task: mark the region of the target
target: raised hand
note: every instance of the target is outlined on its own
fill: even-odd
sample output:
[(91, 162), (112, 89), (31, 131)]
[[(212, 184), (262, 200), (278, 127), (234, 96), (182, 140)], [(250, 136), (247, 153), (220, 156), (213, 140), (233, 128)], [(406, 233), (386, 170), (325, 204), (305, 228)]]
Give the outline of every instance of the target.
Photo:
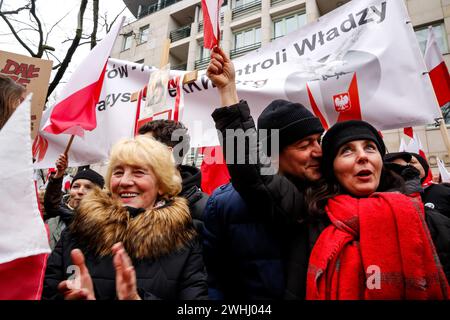
[(235, 82), (235, 73), (234, 66), (232, 62), (226, 55), (221, 48), (215, 46), (211, 52), (211, 59), (207, 69), (206, 73), (208, 77), (216, 86), (219, 92), (220, 97), (222, 106), (227, 106), (238, 103), (239, 101), (237, 94)]
[(141, 299), (137, 292), (136, 277), (135, 271), (131, 260), (125, 250), (122, 243), (118, 242), (112, 247), (112, 251), (114, 255), (113, 262), (115, 268), (116, 274), (116, 293), (119, 300), (141, 300)]
[(56, 168), (56, 172), (54, 176), (54, 178), (59, 178), (63, 177), (66, 169), (67, 169), (68, 165), (68, 159), (66, 155), (64, 154), (60, 154), (55, 164)]
[(95, 296), (92, 279), (91, 278), (88, 270), (85, 264), (84, 254), (79, 249), (75, 249), (71, 251), (71, 255), (72, 261), (79, 272), (80, 273), (76, 272), (74, 279), (66, 280), (61, 282), (58, 286), (58, 290), (64, 295), (64, 299), (69, 300), (95, 300)]

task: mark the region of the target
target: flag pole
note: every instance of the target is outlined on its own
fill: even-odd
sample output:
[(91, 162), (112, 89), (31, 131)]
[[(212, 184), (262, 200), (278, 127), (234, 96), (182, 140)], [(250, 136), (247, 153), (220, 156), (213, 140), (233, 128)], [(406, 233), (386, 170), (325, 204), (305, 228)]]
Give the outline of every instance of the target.
[(71, 136), (67, 145), (64, 152), (64, 155), (67, 157), (69, 151), (75, 136), (76, 135), (71, 135)]
[(443, 118), (441, 110), (440, 109), (441, 115), (441, 117), (439, 121), (439, 125), (442, 137), (447, 150), (448, 155), (450, 156), (450, 140), (447, 128), (445, 122), (444, 118)]

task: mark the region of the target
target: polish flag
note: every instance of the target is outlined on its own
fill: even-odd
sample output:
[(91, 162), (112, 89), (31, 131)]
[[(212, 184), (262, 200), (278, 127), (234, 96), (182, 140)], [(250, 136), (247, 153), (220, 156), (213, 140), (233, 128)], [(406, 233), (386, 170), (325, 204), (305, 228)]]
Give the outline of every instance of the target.
[(203, 155), (203, 161), (200, 168), (202, 177), (201, 182), (201, 189), (208, 194), (212, 194), (215, 189), (220, 186), (226, 184), (230, 182), (230, 175), (225, 161), (223, 155), (221, 146), (214, 146), (212, 147), (203, 147), (200, 151)]
[(60, 133), (75, 135), (82, 137), (84, 136), (84, 130), (91, 131), (97, 127), (96, 118), (96, 111), (95, 107), (99, 100), (105, 74), (107, 61), (109, 57), (115, 41), (123, 23), (124, 17), (119, 22), (114, 25), (104, 39), (96, 45), (74, 72), (66, 85), (62, 91), (61, 97), (54, 107), (49, 118), (41, 130), (54, 134), (62, 134)]
[(219, 18), (220, 7), (222, 6), (223, 0), (202, 0), (201, 2), (203, 15), (204, 27), (204, 48), (211, 49), (219, 45), (220, 37), (220, 16)]
[(408, 128), (404, 128), (404, 134), (410, 137), (411, 138), (413, 138), (413, 128), (411, 127), (406, 127)]
[[(407, 146), (405, 151), (414, 153), (418, 154), (424, 159), (428, 162), (427, 159), (426, 155), (423, 149), (423, 146), (421, 142), (419, 137), (414, 132), (413, 137)], [(426, 171), (426, 177), (424, 181), (422, 182), (422, 186), (425, 187), (431, 184), (432, 182), (432, 172), (430, 167), (427, 173)]]
[(430, 27), (428, 36), (426, 49), (425, 54), (425, 62), (428, 69), (430, 78), (437, 98), (438, 102), (441, 107), (450, 101), (450, 79), (449, 72), (446, 65), (438, 46), (433, 33), (432, 27)]
[(450, 174), (447, 170), (443, 161), (438, 158), (437, 157), (437, 161), (440, 174), (442, 182), (445, 183), (450, 183)]
[(30, 95), (16, 110), (0, 132), (0, 176), (2, 180), (2, 189), (0, 195), (0, 300), (40, 300), (47, 259), (49, 252), (48, 235), (39, 208), (32, 162), (32, 145), (30, 137)]
[(399, 150), (399, 152), (403, 152), (407, 150), (406, 149), (407, 146), (403, 138), (401, 138)]

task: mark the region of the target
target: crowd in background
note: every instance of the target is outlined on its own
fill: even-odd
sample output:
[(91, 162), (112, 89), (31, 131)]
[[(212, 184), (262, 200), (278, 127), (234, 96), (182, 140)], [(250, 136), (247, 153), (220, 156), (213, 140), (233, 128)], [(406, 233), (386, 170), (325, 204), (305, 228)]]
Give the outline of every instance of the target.
[[(78, 170), (72, 179), (67, 193), (63, 193), (63, 179), (70, 162), (66, 154), (60, 155), (40, 197), (45, 221), (49, 227), (49, 243), (52, 251), (48, 259), (42, 299), (114, 299), (129, 300), (152, 299), (185, 300), (207, 299), (230, 300), (259, 300), (306, 299), (313, 300), (414, 299), (448, 300), (450, 296), (450, 184), (436, 183), (424, 187), (423, 182), (430, 169), (423, 156), (406, 152), (388, 153), (380, 133), (369, 123), (359, 120), (339, 122), (325, 132), (320, 120), (301, 104), (280, 99), (272, 101), (258, 117), (256, 127), (247, 102), (237, 96), (234, 65), (220, 48), (214, 48), (207, 74), (217, 88), (221, 107), (210, 109), (217, 128), (231, 178), (230, 183), (219, 187), (209, 196), (201, 190), (201, 175), (199, 169), (181, 163), (189, 144), (188, 129), (182, 123), (169, 120), (155, 120), (142, 125), (136, 137), (119, 141), (111, 151), (107, 171), (104, 176), (91, 169)], [(0, 75), (0, 129), (23, 99), (25, 89)], [(276, 137), (269, 134), (256, 143), (261, 129), (279, 133)], [(237, 145), (241, 134), (249, 139), (243, 148)], [(178, 144), (185, 145), (181, 155), (173, 156)], [(276, 173), (264, 174), (266, 167), (277, 167)], [(173, 139), (173, 133), (183, 131), (180, 139)], [(77, 277), (72, 278), (74, 267)]]

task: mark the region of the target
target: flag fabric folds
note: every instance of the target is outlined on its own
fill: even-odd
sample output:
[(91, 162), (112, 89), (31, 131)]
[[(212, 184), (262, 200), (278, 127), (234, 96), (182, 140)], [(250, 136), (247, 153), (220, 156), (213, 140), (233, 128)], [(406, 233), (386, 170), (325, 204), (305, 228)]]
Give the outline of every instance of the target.
[(115, 41), (122, 25), (124, 17), (120, 22), (116, 23), (103, 40), (97, 44), (75, 71), (61, 93), (61, 97), (53, 108), (50, 116), (42, 129), (44, 131), (54, 134), (60, 134), (62, 133), (83, 136), (85, 130), (91, 131), (97, 127), (95, 107), (99, 100), (104, 78), (107, 62)]
[(32, 162), (32, 145), (30, 135), (30, 95), (17, 109), (0, 132), (0, 174), (1, 178), (0, 221), (0, 299), (40, 299), (47, 257), (50, 252), (47, 232), (38, 205)]
[(450, 174), (447, 170), (443, 161), (438, 158), (437, 159), (437, 160), (439, 171), (441, 178), (442, 182), (445, 183), (450, 183)]
[(224, 159), (222, 151), (221, 146), (215, 146), (211, 147), (205, 147), (201, 148), (201, 152), (203, 155), (203, 160), (200, 168), (202, 176), (201, 185), (201, 189), (208, 194), (212, 194), (215, 189), (220, 186), (226, 184), (230, 182), (230, 175), (228, 171), (227, 166)]
[(220, 20), (219, 13), (223, 0), (202, 0), (201, 2), (203, 15), (204, 31), (204, 48), (211, 49), (215, 46), (219, 46), (220, 36)]
[(438, 46), (433, 32), (432, 27), (430, 27), (427, 42), (425, 54), (425, 61), (434, 90), (439, 104), (439, 106), (443, 106), (450, 101), (450, 75), (442, 55)]

